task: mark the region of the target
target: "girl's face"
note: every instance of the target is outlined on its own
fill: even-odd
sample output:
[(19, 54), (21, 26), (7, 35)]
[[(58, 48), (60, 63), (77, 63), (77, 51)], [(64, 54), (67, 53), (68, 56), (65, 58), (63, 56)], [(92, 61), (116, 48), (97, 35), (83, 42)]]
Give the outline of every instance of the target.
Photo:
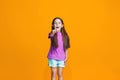
[(56, 19), (54, 22), (54, 27), (57, 31), (62, 30), (60, 29), (64, 26), (63, 25), (60, 19)]

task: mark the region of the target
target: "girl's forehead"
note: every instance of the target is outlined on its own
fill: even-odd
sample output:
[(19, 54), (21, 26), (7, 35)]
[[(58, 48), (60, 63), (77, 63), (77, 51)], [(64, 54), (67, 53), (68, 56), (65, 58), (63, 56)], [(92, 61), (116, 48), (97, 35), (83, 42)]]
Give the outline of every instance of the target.
[(59, 19), (55, 19), (54, 23), (55, 22), (61, 22), (61, 20)]

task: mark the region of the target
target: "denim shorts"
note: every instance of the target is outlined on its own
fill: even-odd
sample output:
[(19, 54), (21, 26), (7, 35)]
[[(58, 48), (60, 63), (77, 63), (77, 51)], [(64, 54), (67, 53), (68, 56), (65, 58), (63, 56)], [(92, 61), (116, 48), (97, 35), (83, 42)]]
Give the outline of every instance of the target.
[(48, 66), (53, 67), (65, 67), (65, 64), (63, 60), (50, 59), (49, 57), (48, 62)]

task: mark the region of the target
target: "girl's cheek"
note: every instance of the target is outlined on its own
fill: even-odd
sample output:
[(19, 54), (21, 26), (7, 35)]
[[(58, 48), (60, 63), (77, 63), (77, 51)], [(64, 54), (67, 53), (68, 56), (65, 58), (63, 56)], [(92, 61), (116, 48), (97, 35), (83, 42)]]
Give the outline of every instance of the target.
[(56, 26), (55, 23), (54, 26)]

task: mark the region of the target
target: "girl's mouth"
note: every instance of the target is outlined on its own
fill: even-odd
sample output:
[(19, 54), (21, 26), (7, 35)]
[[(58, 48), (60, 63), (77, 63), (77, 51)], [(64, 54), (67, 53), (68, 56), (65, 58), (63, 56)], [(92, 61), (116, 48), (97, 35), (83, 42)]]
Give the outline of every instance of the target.
[(60, 27), (55, 27), (58, 28)]

